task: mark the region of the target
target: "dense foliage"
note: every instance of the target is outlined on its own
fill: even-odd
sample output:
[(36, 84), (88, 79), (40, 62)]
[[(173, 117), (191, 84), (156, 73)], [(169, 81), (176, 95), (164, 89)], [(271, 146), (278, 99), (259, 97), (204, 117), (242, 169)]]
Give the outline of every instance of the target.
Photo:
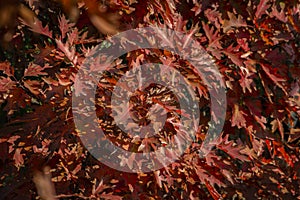
[[(0, 19), (1, 37), (0, 70), (0, 199), (33, 199), (43, 195), (39, 180), (45, 170), (50, 170), (57, 198), (64, 199), (238, 199), (300, 199), (300, 123), (299, 119), (300, 111), (300, 55), (299, 51), (300, 39), (300, 5), (298, 1), (259, 0), (243, 1), (187, 0), (183, 1), (175, 0), (166, 1), (152, 0), (112, 0), (103, 2), (85, 0), (79, 1), (66, 0), (58, 1), (21, 0), (8, 3), (0, 3), (0, 10), (7, 14)], [(107, 37), (120, 31), (150, 25), (171, 28), (194, 36), (208, 53), (213, 56), (226, 84), (227, 98), (226, 120), (220, 141), (205, 158), (199, 158), (197, 150), (205, 137), (210, 117), (209, 96), (199, 77), (194, 77), (193, 72), (180, 60), (170, 52), (154, 50), (150, 56), (143, 50), (129, 53), (121, 58), (116, 67), (120, 71), (125, 71), (145, 59), (159, 60), (163, 57), (176, 64), (177, 68), (200, 92), (201, 123), (197, 139), (179, 160), (167, 167), (151, 173), (126, 173), (113, 170), (92, 157), (82, 144), (72, 118), (72, 91), (75, 75), (86, 57), (92, 49)], [(97, 109), (99, 118), (107, 113), (108, 105), (112, 87), (119, 77), (108, 74), (101, 81), (98, 98), (103, 98)], [(121, 138), (119, 129), (106, 127), (107, 133), (114, 142), (124, 141), (124, 146), (132, 145), (137, 151), (154, 148), (152, 143), (162, 143), (162, 140), (148, 139), (139, 142)], [(167, 93), (154, 92), (157, 99)], [(176, 133), (176, 129), (171, 126), (168, 131)], [(141, 94), (137, 94), (136, 99), (142, 99)], [(107, 121), (113, 120), (107, 115)], [(126, 165), (132, 165), (134, 159)], [(142, 109), (135, 105), (137, 110)]]

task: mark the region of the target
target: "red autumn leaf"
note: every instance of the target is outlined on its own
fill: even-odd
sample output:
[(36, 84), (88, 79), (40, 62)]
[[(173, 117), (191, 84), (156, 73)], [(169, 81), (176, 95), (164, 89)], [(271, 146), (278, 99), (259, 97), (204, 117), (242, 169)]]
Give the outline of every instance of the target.
[(62, 40), (64, 37), (65, 39), (66, 33), (68, 33), (75, 24), (76, 23), (72, 23), (67, 19), (66, 19), (65, 15), (61, 15), (59, 19), (59, 27), (61, 32), (61, 36)]
[(213, 22), (217, 29), (220, 29), (221, 25), (221, 24), (223, 21), (222, 17), (221, 19), (221, 13), (217, 10), (216, 6), (214, 9), (210, 9), (210, 8), (205, 10), (204, 12), (206, 17), (207, 17), (210, 22)]
[(279, 13), (278, 8), (277, 10), (276, 6), (272, 6), (272, 10), (270, 14), (271, 17), (274, 17), (284, 23), (286, 23), (288, 21), (288, 17), (285, 13), (283, 7)]
[(157, 140), (151, 137), (152, 138), (145, 138), (142, 140), (142, 144), (139, 146), (138, 151), (146, 152), (150, 152), (151, 148), (155, 149), (156, 151), (157, 147), (153, 144), (156, 144), (157, 142)]
[(292, 83), (290, 92), (289, 93), (290, 96), (297, 96), (300, 92), (300, 88), (298, 80), (297, 82), (293, 83)]
[(21, 137), (18, 135), (15, 136), (11, 136), (7, 141), (9, 143), (14, 144), (15, 141)]
[(265, 64), (261, 64), (261, 66), (264, 71), (267, 75), (275, 84), (276, 85), (280, 88), (285, 92), (286, 95), (287, 93), (287, 92), (285, 88), (282, 84), (282, 82), (285, 82), (286, 80), (280, 77), (278, 77), (273, 73), (271, 72), (274, 71), (271, 66)]
[(102, 179), (96, 188), (93, 188), (92, 194), (96, 195), (97, 194), (101, 192), (107, 188), (109, 188), (109, 186), (105, 185), (104, 183), (103, 185), (103, 181)]
[[(38, 65), (44, 65), (45, 63), (45, 62), (49, 61), (49, 58), (50, 60), (52, 54), (51, 54), (55, 49), (54, 45), (51, 45), (47, 43), (43, 45), (39, 45), (38, 47), (39, 51), (39, 53), (33, 54), (34, 60), (35, 62), (34, 63)], [(51, 62), (48, 64), (52, 64)]]
[(207, 37), (209, 40), (209, 44), (211, 44), (215, 42), (219, 37), (219, 33), (218, 30), (215, 30), (214, 27), (211, 27), (211, 29), (207, 23), (206, 25), (203, 21), (202, 24), (202, 25)]
[(218, 200), (221, 199), (221, 196), (211, 184), (206, 180), (205, 181), (205, 185), (206, 185), (209, 192), (212, 196), (214, 200)]
[(257, 7), (255, 14), (256, 19), (258, 19), (262, 16), (260, 15), (263, 15), (270, 6), (271, 5), (267, 3), (269, 3), (269, 0), (260, 0), (260, 1)]
[(157, 183), (160, 188), (162, 188), (162, 184), (163, 178), (162, 177), (164, 176), (160, 175), (160, 171), (158, 170), (159, 171), (154, 171), (155, 178)]
[(52, 31), (50, 31), (48, 26), (47, 24), (44, 28), (42, 24), (42, 23), (39, 19), (35, 18), (33, 23), (29, 24), (25, 21), (21, 19), (21, 22), (25, 25), (31, 28), (29, 29), (32, 30), (32, 31), (49, 37), (50, 38), (52, 38), (52, 33), (53, 35)]
[(199, 15), (201, 11), (202, 8), (201, 3), (200, 5), (197, 1), (196, 3), (192, 9), (190, 10), (194, 12), (195, 12), (195, 16)]
[(9, 77), (5, 78), (4, 77), (0, 77), (0, 92), (6, 92), (11, 89), (16, 85), (16, 82), (11, 80)]
[(244, 116), (246, 116), (246, 113), (243, 112), (237, 104), (234, 104), (234, 109), (233, 107), (231, 122), (232, 126), (237, 126), (239, 128), (246, 127), (246, 120)]
[(239, 48), (240, 48), (239, 46), (235, 47), (232, 46), (234, 45), (231, 45), (224, 50), (221, 51), (230, 58), (232, 62), (238, 66), (242, 67), (243, 65), (243, 59), (241, 58), (241, 54), (243, 53), (239, 52)]
[(293, 167), (294, 165), (293, 159), (292, 159), (286, 151), (282, 144), (279, 143), (275, 141), (272, 141), (271, 144), (274, 148), (274, 152), (273, 156), (279, 156), (283, 159), (285, 160), (288, 165)]
[(277, 130), (278, 130), (282, 139), (284, 138), (284, 129), (282, 123), (279, 119), (275, 119), (277, 120), (274, 120), (271, 122), (272, 126), (272, 133), (273, 133)]
[(203, 22), (202, 21), (202, 25), (205, 32), (206, 37), (209, 39), (209, 45), (207, 49), (218, 59), (221, 59), (221, 53), (219, 49), (222, 49), (221, 45), (219, 41), (220, 39), (219, 35), (219, 31), (218, 30), (214, 30), (214, 27), (209, 28), (209, 25), (208, 25)]
[[(298, 189), (299, 169), (300, 98), (299, 89), (299, 23), (300, 6), (297, 2), (261, 0), (245, 2), (180, 0), (162, 1), (113, 0), (109, 1), (95, 0), (66, 0), (48, 1), (27, 0), (17, 1), (0, 1), (0, 39), (11, 43), (1, 42), (0, 83), (0, 131), (0, 190), (2, 199), (30, 199), (34, 198), (51, 199), (207, 199), (291, 199), (300, 197)], [(174, 68), (186, 79), (186, 83), (195, 94), (200, 107), (199, 123), (191, 118), (191, 113), (182, 113), (179, 100), (149, 85), (149, 92), (137, 97), (150, 104), (156, 102), (168, 111), (166, 124), (154, 123), (154, 129), (164, 128), (152, 138), (131, 137), (131, 133), (118, 128), (111, 113), (111, 96), (113, 87), (124, 74), (143, 63), (162, 63)], [(72, 100), (72, 92), (88, 95), (91, 88), (89, 82), (79, 84), (73, 79), (87, 57), (93, 57), (88, 67), (93, 73), (107, 67), (100, 80), (89, 80), (98, 82), (97, 95), (89, 99), (97, 103), (95, 111), (100, 121), (96, 120), (112, 142), (127, 151), (150, 151), (170, 145), (175, 148), (166, 150), (164, 155), (160, 154), (153, 164), (162, 164), (162, 160), (176, 158), (176, 161), (154, 173), (131, 173), (121, 172), (104, 164), (89, 152), (90, 147), (103, 147), (96, 134), (90, 134), (89, 146), (85, 147), (80, 139), (84, 134), (74, 125), (72, 111), (82, 110), (86, 102), (76, 105)], [(97, 57), (98, 44), (107, 39), (109, 45), (115, 45), (114, 38), (99, 34), (96, 29), (105, 33), (109, 31), (118, 32), (118, 17), (110, 12), (121, 14), (121, 30), (128, 30), (152, 25), (183, 32), (184, 37), (176, 38), (162, 32), (156, 42), (178, 48), (180, 56), (169, 50), (147, 49), (129, 52), (112, 62), (116, 66), (101, 65), (107, 58)], [(224, 127), (215, 131), (215, 124), (210, 122), (210, 118), (217, 120), (220, 115), (219, 111), (212, 112), (210, 97), (221, 103), (212, 89), (221, 89), (212, 76), (219, 71), (226, 86), (227, 109)], [(199, 41), (193, 47), (201, 46), (214, 57), (203, 69), (208, 76), (202, 76), (184, 59), (194, 51), (180, 51), (190, 47), (192, 39)], [(198, 151), (209, 130), (227, 136), (214, 143), (206, 158), (199, 157)], [(129, 170), (147, 163), (135, 157), (115, 157)], [(182, 115), (196, 123), (192, 125), (198, 132), (190, 134), (180, 131)], [(122, 102), (116, 109), (124, 118), (131, 112), (147, 111), (152, 116), (146, 106), (137, 104), (127, 112), (121, 112)], [(128, 44), (135, 46), (141, 42), (139, 37), (121, 38), (120, 50)], [(25, 18), (29, 28), (14, 22), (16, 15)], [(32, 12), (41, 17), (38, 23), (31, 22)], [(178, 88), (178, 97), (187, 98), (186, 91)], [(13, 157), (24, 168), (18, 173)], [(192, 144), (184, 150), (182, 144), (188, 139)], [(47, 37), (34, 37), (30, 29)], [(129, 91), (130, 84), (122, 83), (121, 88)], [(133, 128), (135, 123), (124, 123), (126, 128)], [(153, 35), (146, 35), (148, 43), (153, 41)], [(35, 185), (27, 184), (33, 174)], [(59, 193), (55, 197), (53, 181)], [(210, 65), (213, 61), (217, 67), (214, 71)], [(83, 123), (93, 132), (95, 127)], [(48, 165), (52, 168), (35, 171)], [(179, 155), (177, 149), (184, 151), (184, 155)], [(104, 50), (113, 46), (101, 45)], [(83, 118), (88, 117), (89, 112), (85, 112)], [(112, 152), (111, 156), (116, 156), (116, 152)], [(43, 70), (46, 65), (52, 66)], [(83, 75), (89, 77), (89, 72)]]
[(76, 56), (75, 58), (76, 51), (75, 53), (75, 48), (68, 43), (64, 44), (61, 40), (57, 40), (57, 39), (55, 40), (58, 47), (65, 55), (69, 60), (70, 61), (74, 63), (75, 64), (77, 63)]
[(22, 149), (20, 148), (16, 148), (13, 158), (15, 162), (15, 163), (14, 165), (19, 169), (22, 165), (23, 167), (24, 161), (23, 156), (25, 155), (21, 153)]
[(205, 183), (207, 181), (212, 185), (224, 186), (224, 183), (215, 176), (210, 174), (209, 172), (202, 168), (198, 166), (194, 166), (196, 167), (196, 173), (202, 183)]
[(74, 47), (75, 43), (76, 45), (79, 39), (79, 33), (77, 28), (76, 27), (74, 28), (67, 34), (67, 38), (68, 38), (67, 42), (71, 48), (73, 45)]
[(240, 77), (239, 82), (242, 88), (244, 93), (246, 93), (246, 90), (249, 90), (247, 91), (252, 92), (252, 88), (251, 87), (253, 83), (253, 79), (251, 77), (252, 73), (249, 73), (245, 72), (245, 74), (241, 73), (240, 72), (241, 78)]
[[(250, 53), (252, 52), (249, 53), (250, 49), (246, 38), (240, 38), (242, 39), (237, 39), (237, 42), (238, 44), (243, 50), (247, 52), (247, 54), (252, 54)], [(244, 56), (240, 56), (244, 58), (247, 56), (243, 55)]]
[(37, 95), (41, 93), (41, 83), (39, 81), (33, 80), (26, 80), (25, 82), (24, 80), (24, 85), (32, 94)]
[(33, 63), (30, 63), (30, 64), (26, 70), (25, 68), (24, 76), (34, 76), (47, 75), (47, 73), (42, 71), (45, 70), (43, 69), (50, 68), (50, 66), (48, 65), (44, 65), (46, 66), (42, 67)]
[(234, 143), (234, 141), (230, 141), (228, 140), (229, 136), (230, 135), (226, 135), (222, 142), (223, 143), (218, 144), (217, 147), (225, 152), (229, 155), (234, 159), (238, 159), (242, 161), (249, 161), (249, 160), (248, 156), (242, 154), (241, 151), (245, 148), (243, 147), (242, 147), (241, 143)]
[(9, 62), (1, 62), (0, 65), (0, 70), (2, 70), (5, 74), (9, 76), (13, 76), (14, 72), (14, 71), (12, 67)]

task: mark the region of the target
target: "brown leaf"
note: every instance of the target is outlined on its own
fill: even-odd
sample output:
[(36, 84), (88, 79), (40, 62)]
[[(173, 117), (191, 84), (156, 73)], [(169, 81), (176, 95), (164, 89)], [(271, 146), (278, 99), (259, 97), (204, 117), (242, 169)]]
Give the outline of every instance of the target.
[(15, 166), (19, 169), (21, 165), (22, 167), (24, 163), (23, 155), (25, 154), (21, 154), (22, 149), (21, 148), (17, 148), (15, 151), (13, 158), (15, 162)]
[(223, 27), (223, 31), (226, 32), (233, 28), (243, 27), (247, 26), (247, 24), (243, 19), (241, 15), (237, 15), (239, 16), (237, 18), (234, 13), (228, 12), (227, 12), (229, 19), (230, 20), (224, 20), (223, 26), (221, 27)]

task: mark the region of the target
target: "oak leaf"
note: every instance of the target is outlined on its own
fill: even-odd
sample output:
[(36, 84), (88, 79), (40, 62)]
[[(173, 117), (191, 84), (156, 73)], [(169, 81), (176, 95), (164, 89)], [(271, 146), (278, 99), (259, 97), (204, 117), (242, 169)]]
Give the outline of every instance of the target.
[(247, 25), (247, 24), (243, 19), (241, 15), (239, 15), (236, 17), (234, 13), (228, 12), (227, 15), (228, 13), (229, 20), (224, 20), (223, 25), (222, 27), (224, 32), (226, 33), (228, 31), (233, 28), (246, 27)]

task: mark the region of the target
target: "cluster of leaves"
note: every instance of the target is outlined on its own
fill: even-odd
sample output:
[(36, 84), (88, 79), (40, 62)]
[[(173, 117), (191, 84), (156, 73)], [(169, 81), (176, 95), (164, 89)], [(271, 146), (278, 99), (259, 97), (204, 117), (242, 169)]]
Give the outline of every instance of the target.
[[(26, 1), (20, 2), (37, 15), (33, 24), (21, 19), (10, 44), (1, 50), (0, 77), (0, 119), (0, 163), (0, 191), (3, 198), (31, 198), (38, 195), (32, 180), (33, 174), (47, 165), (51, 168), (52, 178), (58, 198), (153, 199), (299, 199), (300, 177), (300, 155), (299, 151), (300, 125), (299, 119), (300, 111), (299, 65), (300, 59), (299, 47), (300, 35), (300, 5), (297, 1), (253, 0), (246, 3), (229, 1), (208, 1), (180, 0), (162, 1), (156, 0), (142, 1), (134, 0), (130, 1), (112, 0), (109, 3), (111, 9), (120, 12), (123, 21), (122, 28), (127, 29), (152, 25), (171, 28), (185, 33), (196, 38), (206, 50), (213, 56), (226, 84), (227, 96), (227, 113), (222, 135), (218, 143), (205, 158), (200, 158), (197, 151), (205, 137), (209, 125), (210, 115), (209, 96), (204, 86), (188, 65), (170, 52), (154, 50), (149, 57), (148, 51), (141, 50), (129, 53), (120, 59), (116, 68), (121, 75), (127, 70), (141, 63), (145, 59), (173, 63), (175, 67), (200, 91), (199, 104), (201, 108), (201, 118), (200, 131), (196, 134), (197, 139), (178, 161), (163, 169), (150, 173), (129, 174), (114, 170), (102, 164), (90, 155), (81, 142), (72, 120), (71, 95), (75, 76), (85, 58), (105, 37), (97, 32), (103, 28), (95, 18), (91, 18), (87, 10), (94, 6), (86, 5), (88, 1), (73, 1), (72, 6), (64, 9), (54, 1)], [(129, 144), (137, 141), (125, 139), (112, 124), (112, 117), (104, 116), (108, 111), (112, 86), (116, 84), (118, 77), (107, 74), (98, 89), (98, 99), (97, 116), (107, 119), (104, 125), (108, 135), (112, 132), (113, 141), (120, 143), (128, 149)], [(162, 105), (169, 92), (159, 92), (161, 88), (145, 92), (136, 94), (135, 103), (144, 100), (147, 95)], [(161, 145), (166, 141), (148, 138), (136, 143), (132, 148), (138, 151), (149, 150), (155, 142)], [(79, 14), (77, 22), (70, 22), (61, 11), (75, 8)], [(177, 109), (173, 101), (164, 106), (171, 111)], [(176, 135), (175, 125), (171, 123), (169, 131)], [(103, 2), (91, 1), (96, 8)], [(171, 94), (168, 99), (175, 98)], [(131, 160), (127, 165), (133, 165)]]

